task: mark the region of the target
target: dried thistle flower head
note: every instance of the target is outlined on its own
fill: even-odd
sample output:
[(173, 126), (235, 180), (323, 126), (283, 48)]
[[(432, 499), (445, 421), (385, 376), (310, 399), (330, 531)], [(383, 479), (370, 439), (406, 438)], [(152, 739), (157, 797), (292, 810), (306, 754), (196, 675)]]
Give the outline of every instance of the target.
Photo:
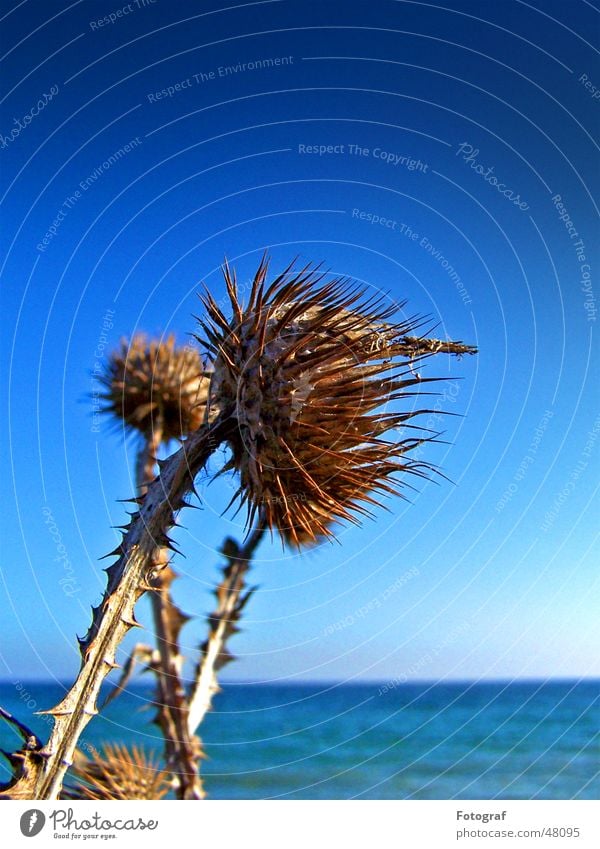
[[(224, 273), (233, 314), (228, 320), (209, 293), (202, 298), (209, 319), (201, 324), (206, 337), (203, 341), (215, 362), (209, 397), (209, 418), (233, 417), (238, 425), (231, 440), (232, 458), (227, 467), (240, 473), (240, 486), (233, 498), (247, 504), (249, 523), (260, 510), (269, 526), (279, 531), (283, 539), (298, 546), (333, 534), (331, 524), (344, 520), (358, 522), (358, 516), (369, 514), (368, 506), (379, 504), (378, 496), (399, 493), (402, 483), (393, 475), (401, 471), (424, 477), (432, 468), (428, 463), (405, 458), (407, 453), (436, 435), (421, 430), (416, 436), (408, 420), (427, 410), (413, 408), (400, 412), (383, 409), (396, 400), (415, 398), (409, 388), (428, 382), (414, 372), (412, 363), (434, 353), (427, 341), (411, 335), (423, 322), (417, 319), (388, 322), (398, 306), (383, 306), (382, 298), (366, 299), (364, 293), (341, 278), (326, 283), (315, 268), (287, 269), (267, 286), (267, 262), (264, 258), (256, 272), (247, 306), (240, 301), (234, 276), (226, 265)], [(438, 343), (455, 347), (458, 354), (475, 350), (457, 343)]]
[(158, 760), (149, 756), (141, 749), (134, 745), (130, 751), (125, 745), (108, 743), (103, 746), (103, 755), (96, 751), (89, 757), (79, 756), (70, 772), (77, 781), (77, 786), (69, 792), (70, 797), (93, 800), (155, 800), (164, 797), (170, 790), (169, 775), (159, 767)]
[(122, 420), (128, 428), (138, 431), (146, 438), (158, 430), (163, 442), (183, 436), (198, 428), (203, 421), (209, 378), (203, 374), (203, 367), (198, 351), (190, 347), (176, 347), (174, 336), (170, 335), (165, 341), (149, 340), (142, 334), (136, 334), (130, 341), (122, 340), (119, 348), (110, 356), (105, 373), (99, 378), (106, 390), (101, 396), (105, 403), (102, 412), (109, 413)]

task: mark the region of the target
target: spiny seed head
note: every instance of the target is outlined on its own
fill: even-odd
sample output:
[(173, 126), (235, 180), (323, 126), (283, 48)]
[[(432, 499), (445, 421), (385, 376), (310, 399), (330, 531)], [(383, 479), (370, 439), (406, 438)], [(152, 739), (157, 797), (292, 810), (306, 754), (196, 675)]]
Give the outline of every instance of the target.
[(135, 745), (129, 750), (125, 745), (108, 743), (103, 746), (103, 754), (95, 751), (89, 758), (79, 754), (70, 772), (77, 781), (77, 786), (68, 794), (74, 798), (93, 800), (154, 800), (162, 798), (169, 792), (170, 786), (168, 773), (160, 769), (158, 762)]
[[(429, 432), (414, 433), (408, 419), (427, 411), (413, 408), (400, 412), (385, 409), (392, 401), (414, 399), (410, 388), (425, 382), (413, 369), (413, 362), (435, 353), (417, 337), (408, 335), (423, 324), (418, 317), (389, 324), (388, 318), (404, 305), (384, 306), (382, 298), (366, 299), (364, 292), (340, 278), (325, 282), (318, 269), (289, 267), (268, 286), (266, 281), (268, 265), (265, 257), (256, 272), (247, 305), (240, 300), (234, 275), (226, 264), (224, 274), (233, 315), (229, 320), (209, 293), (202, 298), (209, 320), (200, 323), (215, 367), (209, 393), (208, 419), (234, 417), (238, 428), (231, 440), (232, 458), (225, 468), (238, 471), (241, 483), (233, 499), (247, 504), (249, 524), (259, 511), (270, 528), (278, 530), (284, 540), (299, 546), (333, 534), (331, 524), (369, 513), (368, 507), (379, 503), (377, 496), (398, 493), (402, 483), (393, 476), (399, 471), (425, 477), (432, 467), (428, 463), (405, 458), (407, 453), (436, 435)], [(462, 345), (461, 354), (475, 351)]]
[(165, 341), (149, 340), (144, 334), (136, 334), (130, 341), (122, 340), (119, 348), (109, 357), (105, 372), (99, 379), (106, 391), (100, 396), (105, 403), (102, 412), (109, 413), (123, 421), (128, 429), (137, 431), (147, 438), (156, 430), (160, 430), (163, 442), (183, 436), (198, 428), (203, 421), (209, 380), (203, 373), (203, 367), (198, 351), (192, 347), (178, 347), (172, 334)]

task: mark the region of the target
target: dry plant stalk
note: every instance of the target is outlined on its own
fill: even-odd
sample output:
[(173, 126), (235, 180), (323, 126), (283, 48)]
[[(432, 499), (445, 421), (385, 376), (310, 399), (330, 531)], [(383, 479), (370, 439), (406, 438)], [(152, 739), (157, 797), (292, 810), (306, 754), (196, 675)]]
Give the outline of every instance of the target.
[[(246, 578), (254, 554), (265, 533), (265, 526), (259, 524), (242, 547), (233, 538), (226, 538), (221, 551), (228, 561), (222, 569), (223, 577), (214, 592), (217, 599), (217, 609), (208, 617), (209, 633), (201, 648), (192, 686), (186, 696), (189, 736), (195, 735), (207, 712), (211, 710), (213, 697), (220, 692), (216, 673), (224, 666), (236, 658), (226, 649), (229, 638), (239, 632), (238, 623), (242, 613), (255, 589), (247, 587)], [(103, 708), (121, 693), (133, 674), (136, 664), (140, 662), (156, 675), (160, 686), (162, 671), (158, 651), (147, 645), (139, 643), (135, 646), (123, 668), (122, 676), (104, 701)], [(159, 721), (160, 728), (164, 728), (164, 723)]]
[[(26, 767), (29, 753), (34, 753), (40, 750), (44, 745), (37, 735), (15, 717), (0, 706), (0, 717), (12, 727), (23, 742), (22, 747), (14, 753), (5, 752), (3, 749), (2, 753), (7, 760), (13, 771), (13, 775), (20, 775)], [(27, 799), (34, 798), (29, 793), (27, 786), (16, 784), (11, 794), (6, 798), (15, 799)]]
[(216, 589), (217, 607), (209, 618), (209, 634), (206, 641), (202, 644), (200, 656), (196, 669), (193, 688), (190, 695), (188, 716), (190, 733), (194, 733), (212, 706), (212, 699), (220, 690), (217, 678), (217, 672), (234, 658), (226, 648), (228, 639), (240, 630), (237, 625), (242, 613), (254, 590), (246, 588), (246, 577), (252, 557), (264, 535), (265, 525), (261, 521), (242, 547), (234, 540), (227, 537), (221, 550), (228, 562), (223, 569), (223, 578)]
[(122, 671), (118, 680), (111, 690), (107, 693), (101, 706), (102, 711), (123, 692), (126, 686), (133, 676), (136, 665), (140, 663), (156, 674), (160, 674), (158, 651), (147, 644), (137, 643), (134, 647), (128, 658), (122, 667)]
[[(209, 320), (201, 322), (214, 363), (206, 422), (193, 433), (176, 454), (160, 464), (160, 476), (151, 483), (114, 554), (119, 558), (108, 570), (108, 584), (102, 603), (94, 610), (91, 628), (81, 643), (82, 666), (75, 683), (63, 701), (49, 712), (56, 722), (46, 746), (30, 740), (17, 755), (18, 773), (0, 793), (0, 797), (56, 799), (80, 734), (96, 710), (96, 701), (103, 679), (115, 665), (116, 647), (134, 624), (133, 609), (138, 598), (151, 587), (160, 550), (173, 547), (167, 534), (194, 487), (194, 478), (217, 447), (226, 442), (233, 454), (227, 468), (237, 470), (241, 485), (234, 499), (247, 506), (249, 527), (258, 515), (286, 541), (300, 547), (333, 534), (332, 525), (368, 514), (367, 505), (379, 504), (376, 496), (399, 493), (401, 484), (393, 475), (398, 472), (426, 477), (433, 466), (405, 457), (412, 450), (438, 436), (419, 429), (417, 436), (403, 436), (415, 429), (409, 419), (432, 410), (420, 408), (403, 412), (381, 411), (386, 403), (421, 395), (412, 388), (436, 379), (423, 379), (413, 371), (413, 364), (443, 350), (457, 355), (476, 352), (471, 345), (422, 340), (412, 334), (424, 323), (414, 318), (391, 324), (387, 321), (399, 306), (383, 307), (381, 299), (365, 300), (363, 293), (340, 279), (323, 284), (323, 276), (307, 267), (296, 273), (291, 266), (267, 286), (267, 263), (264, 259), (256, 273), (248, 305), (241, 305), (234, 277), (226, 267), (225, 276), (234, 316), (229, 321), (209, 293), (204, 298)], [(394, 357), (406, 357), (409, 345), (409, 363), (393, 363)], [(403, 438), (385, 438), (398, 429)], [(383, 333), (386, 345), (376, 342)]]
[[(104, 411), (141, 436), (142, 442), (136, 466), (138, 494), (142, 495), (155, 474), (155, 459), (164, 440), (164, 423), (167, 423), (167, 437), (173, 437), (203, 415), (206, 401), (206, 381), (197, 381), (203, 366), (194, 349), (175, 348), (172, 336), (165, 342), (149, 341), (140, 334), (129, 343), (124, 339), (121, 348), (112, 355), (103, 381), (106, 389)], [(202, 754), (201, 743), (195, 732), (200, 723), (189, 715), (190, 704), (181, 679), (183, 662), (179, 646), (179, 632), (188, 619), (171, 599), (170, 586), (176, 575), (170, 566), (168, 552), (162, 549), (156, 563), (155, 592), (150, 596), (158, 651), (150, 652), (148, 665), (157, 677), (156, 724), (160, 727), (165, 741), (165, 760), (173, 775), (173, 785), (179, 799), (203, 799), (204, 794), (197, 767)], [(248, 561), (263, 532), (251, 537), (235, 563), (224, 568), (224, 577), (217, 591), (220, 608), (209, 620), (210, 630), (197, 671), (198, 681), (192, 689), (191, 701), (198, 706), (198, 692), (204, 695), (203, 715), (209, 708), (213, 694), (218, 691), (216, 672), (226, 661), (225, 642), (235, 630), (233, 623), (239, 616), (250, 595), (244, 592), (244, 575), (248, 568)], [(121, 691), (130, 672), (126, 668), (116, 690)], [(141, 654), (149, 655), (141, 646), (134, 649), (131, 661)], [(210, 681), (210, 687), (205, 691), (204, 683)], [(236, 546), (231, 539), (226, 546)], [(214, 626), (215, 616), (220, 622)]]
[[(142, 334), (137, 334), (130, 342), (122, 340), (120, 349), (112, 354), (102, 381), (105, 387), (103, 411), (122, 423), (127, 430), (138, 434), (141, 442), (136, 465), (136, 483), (139, 497), (143, 495), (156, 473), (156, 462), (161, 446), (186, 435), (200, 426), (204, 418), (209, 380), (203, 373), (202, 364), (197, 351), (192, 348), (177, 347), (172, 334), (165, 341), (149, 340)], [(197, 772), (197, 764), (201, 754), (201, 742), (188, 731), (187, 700), (181, 676), (183, 661), (179, 648), (179, 633), (188, 618), (172, 600), (170, 588), (176, 574), (171, 567), (168, 549), (161, 549), (156, 556), (152, 585), (151, 604), (157, 647), (157, 657), (154, 667), (157, 677), (156, 723), (164, 736), (166, 765), (173, 775), (173, 782), (178, 798), (189, 799), (203, 798), (203, 791)]]
[[(187, 697), (182, 679), (183, 658), (180, 651), (179, 638), (181, 628), (189, 619), (172, 600), (170, 586), (176, 575), (170, 564), (169, 549), (163, 548), (157, 552), (151, 583), (153, 590), (150, 596), (157, 649), (155, 667), (157, 682), (156, 716), (154, 720), (161, 730), (164, 739), (166, 768), (170, 771), (177, 798), (184, 799), (204, 799), (204, 793), (198, 771), (198, 762), (202, 756), (201, 742), (189, 729)], [(154, 477), (155, 461), (162, 439), (162, 430), (157, 422), (151, 437), (141, 449), (138, 464), (138, 491), (142, 496)]]
[[(204, 418), (209, 380), (203, 373), (201, 361), (196, 349), (177, 347), (173, 335), (163, 341), (149, 340), (142, 334), (137, 334), (130, 342), (122, 340), (120, 349), (113, 353), (101, 381), (105, 387), (103, 412), (109, 414), (129, 432), (137, 434), (141, 441), (136, 466), (136, 483), (138, 496), (143, 496), (156, 473), (156, 462), (161, 446), (186, 435), (200, 426)], [(154, 667), (157, 677), (156, 723), (164, 736), (166, 765), (173, 775), (173, 785), (179, 799), (198, 799), (204, 796), (196, 765), (201, 755), (201, 742), (189, 731), (187, 698), (181, 676), (183, 661), (179, 648), (179, 632), (188, 619), (172, 600), (170, 587), (176, 575), (170, 565), (169, 550), (162, 548), (156, 555), (152, 580), (151, 604), (157, 647), (157, 658)]]
[(65, 772), (70, 767), (77, 742), (88, 722), (97, 712), (96, 704), (101, 685), (109, 671), (116, 667), (115, 656), (117, 647), (128, 632), (137, 625), (133, 611), (137, 601), (151, 586), (156, 557), (161, 548), (172, 548), (168, 533), (175, 523), (176, 513), (187, 504), (185, 498), (194, 493), (194, 478), (205, 465), (212, 453), (228, 438), (233, 423), (217, 420), (212, 425), (199, 428), (174, 455), (162, 463), (161, 474), (150, 485), (138, 512), (134, 513), (124, 533), (122, 542), (111, 554), (118, 555), (116, 562), (106, 570), (108, 575), (107, 586), (101, 603), (93, 609), (92, 623), (87, 634), (80, 642), (82, 661), (80, 672), (69, 692), (59, 704), (45, 712), (53, 716), (55, 723), (46, 746), (21, 749), (19, 771), (0, 791), (1, 798), (57, 799)]

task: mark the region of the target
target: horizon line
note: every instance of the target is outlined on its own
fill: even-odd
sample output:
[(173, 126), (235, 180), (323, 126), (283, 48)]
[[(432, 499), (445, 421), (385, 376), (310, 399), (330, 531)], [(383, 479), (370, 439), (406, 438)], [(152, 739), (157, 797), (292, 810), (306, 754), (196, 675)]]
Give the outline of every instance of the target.
[[(355, 686), (359, 685), (384, 686), (394, 689), (401, 687), (419, 685), (450, 685), (511, 684), (516, 683), (523, 684), (596, 682), (600, 683), (600, 675), (588, 676), (563, 676), (549, 677), (535, 676), (519, 678), (500, 677), (494, 678), (418, 679), (400, 681), (396, 678), (391, 677), (384, 679), (359, 679), (355, 680), (339, 679), (269, 679), (263, 680), (237, 679), (221, 680), (221, 686), (292, 686), (296, 685), (327, 686)], [(0, 678), (0, 685), (7, 684), (14, 686), (16, 682), (22, 682), (71, 686), (72, 679), (30, 677), (17, 677), (16, 679)], [(153, 687), (154, 683), (137, 680), (132, 683), (144, 686)]]

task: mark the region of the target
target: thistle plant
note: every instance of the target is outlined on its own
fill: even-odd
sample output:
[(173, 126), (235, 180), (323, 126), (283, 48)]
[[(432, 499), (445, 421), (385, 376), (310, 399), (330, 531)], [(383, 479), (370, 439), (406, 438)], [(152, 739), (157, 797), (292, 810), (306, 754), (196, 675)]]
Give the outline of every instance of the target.
[(240, 300), (234, 275), (226, 266), (225, 277), (233, 314), (227, 318), (210, 294), (203, 296), (207, 314), (201, 322), (204, 341), (214, 362), (204, 420), (173, 456), (159, 463), (160, 475), (148, 484), (115, 552), (116, 560), (108, 570), (107, 588), (81, 646), (82, 662), (78, 677), (63, 701), (50, 711), (56, 722), (46, 745), (29, 739), (15, 757), (16, 774), (0, 796), (56, 799), (80, 735), (96, 709), (96, 700), (103, 679), (114, 666), (116, 647), (135, 622), (132, 611), (138, 598), (153, 587), (156, 571), (164, 567), (160, 552), (173, 546), (168, 534), (194, 487), (194, 479), (220, 445), (230, 446), (231, 458), (224, 469), (236, 471), (240, 484), (233, 500), (246, 509), (249, 529), (257, 521), (297, 548), (334, 535), (339, 522), (358, 522), (388, 495), (401, 494), (406, 474), (426, 478), (434, 468), (428, 462), (409, 455), (438, 436), (418, 427), (412, 420), (432, 410), (415, 404), (424, 387), (437, 379), (416, 374), (415, 367), (437, 353), (474, 354), (476, 349), (463, 343), (428, 339), (417, 333), (425, 326), (420, 318), (392, 318), (403, 305), (388, 305), (339, 279), (326, 282), (322, 274), (308, 267), (298, 271), (290, 267), (267, 284), (268, 263), (264, 259), (257, 270), (247, 305)]
[[(165, 762), (172, 772), (172, 782), (179, 798), (204, 798), (204, 792), (197, 768), (202, 755), (201, 742), (196, 733), (219, 688), (216, 672), (234, 658), (226, 648), (227, 640), (238, 630), (236, 624), (253, 591), (246, 589), (245, 577), (251, 558), (263, 535), (264, 527), (257, 529), (242, 549), (230, 537), (224, 542), (223, 550), (226, 560), (222, 579), (215, 592), (218, 601), (217, 608), (209, 618), (209, 633), (201, 648), (195, 676), (189, 696), (182, 681), (183, 658), (179, 647), (179, 632), (189, 619), (172, 600), (170, 587), (177, 574), (170, 567), (168, 550), (162, 548), (155, 563), (154, 592), (151, 596), (157, 650), (137, 644), (114, 693), (122, 690), (131, 673), (136, 659), (143, 658), (157, 679), (156, 720), (165, 740)], [(139, 495), (143, 494), (155, 474), (156, 458), (162, 444), (184, 436), (204, 419), (209, 380), (202, 372), (202, 363), (195, 349), (176, 347), (172, 336), (164, 342), (149, 340), (139, 333), (129, 342), (123, 340), (119, 349), (110, 357), (106, 371), (101, 379), (105, 389), (103, 411), (139, 438), (136, 481)]]
[(62, 798), (97, 800), (154, 800), (162, 798), (169, 792), (171, 784), (169, 772), (161, 768), (157, 760), (135, 745), (130, 749), (124, 745), (108, 743), (104, 745), (102, 753), (95, 751), (89, 756), (84, 755), (79, 751), (70, 772), (71, 777), (75, 780), (75, 785), (69, 788), (62, 794)]
[[(106, 371), (101, 380), (103, 387), (104, 413), (121, 422), (126, 431), (137, 435), (140, 442), (136, 467), (137, 496), (142, 497), (156, 474), (156, 462), (161, 446), (183, 437), (200, 426), (204, 417), (209, 379), (204, 375), (200, 357), (194, 348), (176, 347), (174, 337), (170, 336), (164, 341), (149, 340), (140, 333), (129, 342), (123, 340), (120, 348), (109, 359)], [(153, 590), (150, 596), (157, 647), (157, 657), (153, 667), (157, 681), (157, 712), (155, 721), (162, 731), (165, 743), (165, 762), (173, 777), (173, 784), (179, 798), (203, 798), (203, 792), (197, 769), (201, 753), (200, 740), (189, 730), (188, 705), (182, 677), (183, 658), (179, 646), (179, 633), (188, 618), (173, 601), (170, 588), (176, 574), (170, 564), (169, 549), (161, 548), (156, 553), (151, 583)]]

